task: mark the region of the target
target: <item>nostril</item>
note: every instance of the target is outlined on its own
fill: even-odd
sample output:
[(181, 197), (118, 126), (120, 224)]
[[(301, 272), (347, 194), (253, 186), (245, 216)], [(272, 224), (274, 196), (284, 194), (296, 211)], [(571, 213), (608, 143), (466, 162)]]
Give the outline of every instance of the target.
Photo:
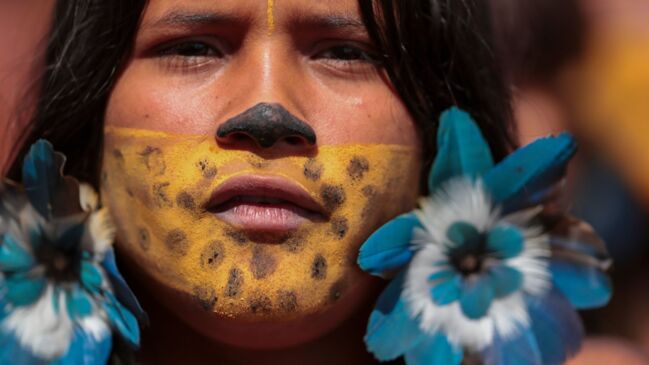
[(247, 139), (252, 139), (247, 134), (243, 133), (233, 133), (229, 135), (229, 138), (234, 142), (241, 142)]
[(296, 146), (304, 144), (305, 142), (303, 138), (296, 136), (290, 136), (286, 138), (285, 137), (285, 142), (290, 145), (292, 146)]

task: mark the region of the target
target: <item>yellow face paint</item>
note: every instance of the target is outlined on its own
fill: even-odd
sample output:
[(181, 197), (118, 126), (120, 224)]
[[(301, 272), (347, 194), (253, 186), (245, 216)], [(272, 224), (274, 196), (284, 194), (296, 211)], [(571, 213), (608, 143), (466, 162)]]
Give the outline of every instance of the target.
[(274, 15), (274, 0), (267, 0), (267, 19), (268, 33), (270, 36), (273, 32), (275, 24)]
[[(211, 136), (187, 136), (140, 130), (108, 127), (105, 132), (104, 170), (102, 187), (103, 201), (110, 207), (118, 227), (118, 244), (142, 270), (156, 281), (191, 297), (206, 310), (228, 317), (249, 319), (294, 318), (321, 311), (345, 296), (351, 280), (361, 274), (356, 265), (357, 249), (373, 230), (396, 215), (412, 208), (417, 196), (419, 163), (417, 149), (395, 145), (355, 145), (321, 146), (313, 156), (293, 156), (265, 159), (251, 152), (219, 148)], [(243, 232), (222, 221), (204, 208), (214, 190), (229, 179), (243, 175), (266, 175), (281, 176), (298, 184), (317, 201), (331, 211), (326, 221), (307, 221), (280, 241), (272, 244), (255, 242)]]

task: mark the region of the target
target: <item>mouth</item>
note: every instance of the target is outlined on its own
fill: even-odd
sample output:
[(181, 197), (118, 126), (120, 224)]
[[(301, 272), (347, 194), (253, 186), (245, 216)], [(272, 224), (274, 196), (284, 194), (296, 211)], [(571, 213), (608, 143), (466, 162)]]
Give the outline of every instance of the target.
[(308, 221), (325, 221), (327, 217), (326, 210), (299, 185), (285, 178), (274, 176), (247, 175), (235, 177), (226, 181), (213, 192), (209, 200), (204, 206), (205, 210), (214, 214), (223, 221), (239, 229), (252, 232), (283, 233), (294, 230)]

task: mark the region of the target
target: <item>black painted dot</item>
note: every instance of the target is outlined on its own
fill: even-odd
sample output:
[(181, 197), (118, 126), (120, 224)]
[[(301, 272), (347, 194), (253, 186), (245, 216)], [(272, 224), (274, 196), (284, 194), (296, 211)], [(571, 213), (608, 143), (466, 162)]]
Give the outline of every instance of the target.
[(336, 238), (341, 239), (345, 236), (349, 228), (347, 218), (343, 217), (334, 217), (331, 221), (331, 232)]
[(306, 240), (303, 234), (293, 234), (282, 243), (281, 247), (289, 252), (293, 253), (297, 253), (302, 251), (306, 244)]
[(217, 298), (215, 290), (213, 288), (205, 286), (198, 286), (193, 289), (194, 296), (198, 302), (204, 310), (209, 311), (213, 309), (217, 302)]
[(195, 208), (195, 202), (193, 198), (189, 193), (185, 192), (181, 192), (177, 195), (176, 199), (176, 203), (178, 206), (187, 210), (194, 210)]
[(182, 230), (178, 229), (174, 229), (168, 233), (165, 242), (166, 247), (172, 252), (178, 255), (183, 256), (187, 254), (189, 246), (187, 236)]
[(232, 229), (225, 230), (225, 234), (233, 240), (236, 244), (241, 246), (246, 244), (248, 241), (248, 239), (245, 233), (241, 231)]
[(362, 193), (367, 199), (365, 204), (362, 210), (361, 215), (362, 218), (366, 218), (372, 215), (373, 212), (380, 206), (378, 196), (378, 190), (374, 185), (369, 185), (362, 188)]
[(228, 297), (236, 297), (240, 295), (242, 291), (242, 288), (244, 284), (244, 279), (242, 271), (238, 267), (234, 267), (230, 269), (227, 285), (225, 289), (225, 295)]
[(272, 274), (276, 270), (277, 264), (276, 259), (270, 254), (261, 246), (255, 246), (253, 250), (253, 254), (250, 263), (250, 268), (253, 275), (256, 279), (263, 279)]
[(378, 191), (376, 187), (372, 185), (366, 185), (368, 186), (364, 186), (362, 190), (362, 194), (367, 198), (369, 198), (373, 197), (377, 195)]
[(355, 181), (362, 179), (365, 173), (369, 171), (369, 161), (364, 157), (356, 156), (351, 159), (347, 168), (347, 172), (350, 177)]
[(207, 179), (211, 179), (213, 178), (217, 175), (218, 171), (216, 167), (208, 160), (207, 159), (203, 159), (198, 161), (197, 165), (199, 168), (202, 176)]
[(115, 159), (120, 163), (124, 161), (124, 157), (122, 151), (118, 149), (113, 149), (112, 154)]
[(154, 199), (158, 207), (161, 208), (167, 207), (168, 208), (174, 206), (168, 195), (167, 190), (170, 184), (168, 181), (163, 183), (158, 183), (154, 184), (152, 188), (153, 192)]
[(292, 312), (296, 310), (298, 306), (297, 297), (296, 293), (294, 291), (290, 291), (280, 290), (278, 293), (278, 300), (279, 308), (286, 312)]
[(317, 280), (322, 280), (326, 278), (327, 274), (327, 260), (319, 253), (314, 259), (311, 268), (311, 277)]
[(310, 158), (305, 162), (303, 172), (305, 177), (310, 180), (314, 181), (318, 181), (321, 177), (324, 168), (323, 167), (322, 163), (317, 162), (317, 160)]
[(331, 287), (329, 291), (329, 301), (331, 302), (335, 302), (339, 300), (342, 296), (344, 292), (348, 285), (347, 281), (345, 279), (341, 279), (337, 281), (336, 281)]
[(201, 254), (201, 266), (206, 269), (213, 269), (219, 266), (222, 262), (225, 256), (225, 250), (224, 246), (221, 242), (217, 241), (211, 241), (203, 250)]
[(150, 247), (150, 237), (149, 233), (147, 229), (142, 227), (139, 227), (137, 232), (138, 236), (138, 242), (141, 248), (145, 251), (147, 251)]
[(142, 162), (144, 163), (150, 173), (156, 176), (163, 175), (166, 169), (166, 167), (162, 152), (159, 148), (150, 146), (146, 146), (144, 150), (140, 154)]
[(272, 312), (272, 304), (271, 300), (267, 295), (260, 294), (253, 297), (250, 301), (250, 311), (254, 314), (264, 314)]
[(325, 208), (329, 210), (332, 210), (338, 207), (346, 201), (345, 193), (344, 189), (340, 186), (336, 186), (327, 184), (324, 184), (321, 189), (321, 193), (320, 194), (324, 202)]

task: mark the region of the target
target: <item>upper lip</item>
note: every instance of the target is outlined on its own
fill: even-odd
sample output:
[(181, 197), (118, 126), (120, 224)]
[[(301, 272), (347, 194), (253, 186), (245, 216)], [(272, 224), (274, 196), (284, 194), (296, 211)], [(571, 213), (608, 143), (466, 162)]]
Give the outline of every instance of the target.
[(249, 175), (244, 175), (231, 178), (227, 180), (214, 190), (204, 208), (211, 211), (218, 210), (218, 207), (238, 197), (257, 197), (264, 198), (279, 199), (310, 212), (326, 217), (326, 211), (323, 206), (316, 201), (306, 190), (296, 183), (283, 177), (275, 176)]

